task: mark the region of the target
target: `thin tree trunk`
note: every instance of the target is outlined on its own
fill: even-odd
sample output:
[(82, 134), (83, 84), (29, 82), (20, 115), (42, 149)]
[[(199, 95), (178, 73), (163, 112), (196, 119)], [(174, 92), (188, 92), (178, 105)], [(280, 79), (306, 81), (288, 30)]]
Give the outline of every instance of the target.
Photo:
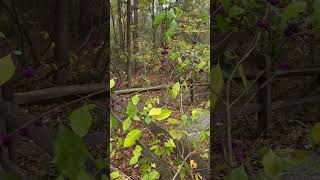
[(131, 43), (131, 14), (132, 16), (131, 11), (131, 0), (127, 0), (127, 42), (126, 40), (127, 44), (127, 80), (128, 82), (127, 86), (130, 87), (131, 83), (131, 45), (130, 47)]
[(55, 43), (55, 49), (54, 47), (55, 58), (59, 69), (55, 78), (55, 83), (60, 84), (64, 84), (66, 81), (66, 71), (64, 66), (65, 66), (68, 61), (68, 57), (67, 46), (66, 41), (67, 43), (66, 37), (67, 39), (65, 22), (66, 8), (66, 1), (64, 0), (56, 0), (55, 9), (55, 39), (54, 37)]
[(139, 25), (138, 20), (139, 20), (138, 15), (138, 0), (134, 0), (134, 35), (133, 39), (134, 53), (135, 55), (139, 50), (138, 39), (139, 35), (138, 33), (139, 29)]
[[(155, 0), (153, 0), (152, 3), (152, 7), (151, 11), (152, 15), (151, 14), (152, 20), (152, 22), (154, 22), (155, 16), (155, 11), (154, 13), (155, 9)], [(153, 29), (153, 35), (152, 33), (153, 40), (153, 44), (155, 50), (156, 48), (156, 29)]]
[(118, 4), (117, 2), (118, 8), (118, 27), (119, 35), (120, 47), (123, 51), (125, 49), (124, 38), (123, 28), (122, 15), (122, 0), (118, 0)]
[(113, 13), (112, 6), (110, 6), (111, 17), (112, 19), (112, 23), (114, 34), (115, 44), (118, 45), (119, 45), (118, 42), (116, 33), (115, 22)]

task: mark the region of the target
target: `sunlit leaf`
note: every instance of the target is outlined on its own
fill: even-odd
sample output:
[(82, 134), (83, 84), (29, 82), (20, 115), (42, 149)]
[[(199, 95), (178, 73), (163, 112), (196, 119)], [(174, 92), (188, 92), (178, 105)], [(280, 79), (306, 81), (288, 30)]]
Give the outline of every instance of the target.
[(133, 99), (131, 99), (134, 105), (137, 105), (139, 101), (139, 99), (138, 95), (136, 95), (131, 98)]
[(170, 91), (171, 96), (174, 100), (176, 98), (180, 91), (180, 84), (181, 83), (177, 82), (172, 86), (172, 89)]
[(175, 139), (179, 140), (183, 137), (184, 133), (184, 131), (180, 130), (172, 129), (174, 130), (169, 130), (169, 133), (173, 139)]
[(129, 147), (133, 145), (134, 145), (136, 140), (139, 139), (142, 134), (143, 133), (139, 130), (137, 129), (133, 129), (135, 130), (130, 131), (127, 135), (124, 141), (124, 147)]
[(167, 109), (162, 109), (160, 115), (156, 115), (154, 118), (157, 120), (163, 120), (169, 117), (172, 113), (172, 111)]
[(132, 122), (130, 117), (129, 117), (124, 121), (123, 122), (123, 131), (127, 131), (125, 130), (129, 129), (130, 125), (131, 127), (131, 122)]
[(115, 80), (113, 79), (111, 79), (110, 82), (110, 89), (112, 89), (113, 88), (115, 84)]

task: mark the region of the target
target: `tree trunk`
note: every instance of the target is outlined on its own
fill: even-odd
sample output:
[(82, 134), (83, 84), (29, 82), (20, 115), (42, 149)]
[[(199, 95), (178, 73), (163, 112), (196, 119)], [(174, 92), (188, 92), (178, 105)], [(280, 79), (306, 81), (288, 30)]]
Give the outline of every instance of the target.
[(134, 54), (135, 54), (139, 51), (138, 40), (139, 35), (138, 33), (139, 29), (138, 20), (138, 0), (134, 0), (134, 33), (133, 42)]
[(128, 83), (127, 86), (130, 87), (131, 83), (131, 32), (131, 14), (132, 16), (131, 9), (131, 0), (127, 0), (127, 42), (126, 40), (127, 44), (127, 79)]
[(111, 17), (112, 19), (112, 24), (114, 35), (115, 44), (118, 45), (119, 45), (117, 38), (116, 31), (115, 22), (113, 12), (112, 6), (110, 6)]
[(66, 5), (66, 1), (62, 0), (56, 0), (55, 9), (55, 37), (54, 36), (55, 46), (54, 51), (55, 55), (55, 59), (57, 63), (58, 69), (58, 71), (56, 75), (54, 80), (56, 84), (64, 84), (66, 81), (66, 71), (64, 66), (67, 66), (68, 60), (67, 42), (66, 37), (67, 39), (65, 21)]
[[(152, 22), (154, 22), (155, 16), (155, 11), (154, 13), (155, 9), (155, 0), (152, 1), (152, 7), (151, 12), (152, 16), (151, 14)], [(153, 40), (153, 44), (155, 50), (156, 48), (156, 29), (153, 29), (153, 35), (152, 33)]]
[(118, 8), (118, 23), (119, 39), (120, 47), (123, 51), (125, 49), (124, 38), (123, 28), (122, 15), (122, 0), (118, 0), (118, 4), (117, 2)]

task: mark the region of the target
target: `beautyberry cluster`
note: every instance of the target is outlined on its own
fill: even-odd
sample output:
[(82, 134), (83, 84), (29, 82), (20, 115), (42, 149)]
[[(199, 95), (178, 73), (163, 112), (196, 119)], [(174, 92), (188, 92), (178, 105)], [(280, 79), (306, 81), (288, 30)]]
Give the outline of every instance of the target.
[(275, 6), (276, 5), (280, 4), (280, 0), (267, 0), (270, 4)]
[(298, 23), (289, 23), (284, 32), (285, 36), (287, 36), (287, 37), (297, 33), (299, 32), (299, 28)]
[(257, 21), (256, 25), (260, 28), (266, 30), (268, 30), (270, 27), (270, 25), (268, 21), (263, 19), (261, 19)]

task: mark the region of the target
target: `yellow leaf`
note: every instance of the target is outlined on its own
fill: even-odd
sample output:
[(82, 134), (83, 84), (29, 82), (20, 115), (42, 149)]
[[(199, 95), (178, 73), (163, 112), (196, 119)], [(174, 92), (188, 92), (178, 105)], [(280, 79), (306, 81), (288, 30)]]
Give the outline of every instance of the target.
[(193, 169), (197, 168), (197, 165), (195, 161), (194, 160), (190, 160), (190, 167)]

